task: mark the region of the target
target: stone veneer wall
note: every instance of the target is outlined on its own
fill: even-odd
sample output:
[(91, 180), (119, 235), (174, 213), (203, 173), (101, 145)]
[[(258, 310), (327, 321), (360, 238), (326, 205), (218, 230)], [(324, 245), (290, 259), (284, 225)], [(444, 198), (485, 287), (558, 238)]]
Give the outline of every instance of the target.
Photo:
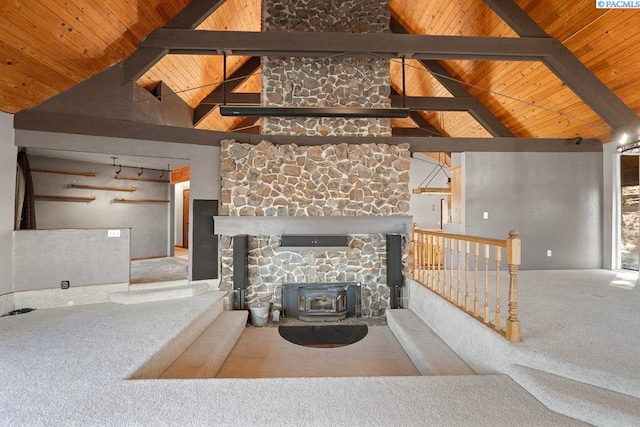
[[(221, 150), (221, 215), (242, 216), (347, 216), (408, 214), (410, 194), (408, 186), (410, 159), (408, 144), (393, 146), (383, 144), (300, 146), (294, 144), (277, 146), (266, 141), (253, 145), (223, 140)], [(356, 281), (362, 284), (362, 316), (380, 316), (388, 304), (389, 290), (386, 284), (386, 238), (383, 234), (348, 235), (349, 248), (343, 251), (277, 252), (281, 236), (249, 236), (249, 282), (246, 298), (248, 304), (258, 300), (275, 302), (278, 307), (281, 284), (291, 282), (327, 282)], [(222, 236), (220, 240), (221, 252), (221, 289), (231, 289), (233, 269), (231, 237)]]
[[(311, 107), (327, 107), (331, 106), (350, 107), (390, 108), (390, 89), (389, 60), (377, 58), (300, 58), (262, 57), (262, 103), (266, 106)], [(390, 10), (388, 0), (359, 0), (338, 2), (317, 0), (263, 0), (263, 31), (299, 31), (366, 33), (389, 32)], [(391, 136), (390, 120), (366, 118), (349, 119), (339, 118), (308, 118), (273, 117), (262, 119), (261, 133), (266, 134), (368, 136)]]

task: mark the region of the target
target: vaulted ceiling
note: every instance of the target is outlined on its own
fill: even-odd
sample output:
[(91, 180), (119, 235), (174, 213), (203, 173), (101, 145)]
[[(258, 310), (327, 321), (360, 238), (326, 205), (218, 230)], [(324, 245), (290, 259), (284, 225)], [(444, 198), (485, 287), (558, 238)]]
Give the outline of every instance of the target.
[[(82, 0), (0, 0), (0, 110), (15, 114), (40, 103), (129, 57), (149, 33), (167, 23), (189, 4), (189, 0), (106, 0), (89, 2)], [(416, 111), (411, 118), (393, 120), (392, 125), (400, 135), (402, 128), (420, 128), (428, 136), (436, 133), (456, 137), (509, 136), (547, 138), (597, 138), (605, 142), (611, 141), (612, 126), (576, 93), (549, 68), (555, 65), (539, 61), (519, 61), (463, 59), (432, 61), (408, 59), (406, 70), (406, 96), (413, 97), (477, 98), (465, 101), (474, 109), (465, 109), (463, 104), (441, 107), (442, 111)], [(637, 115), (640, 109), (640, 12), (633, 10), (595, 9), (595, 0), (515, 0), (516, 4), (546, 33), (560, 42)], [(429, 35), (496, 37), (540, 37), (532, 28), (517, 28), (518, 22), (508, 24), (492, 10), (491, 4), (510, 3), (497, 0), (390, 0), (393, 31)], [(221, 83), (223, 59), (220, 55), (171, 54), (165, 56), (136, 81), (149, 89), (161, 80), (193, 108), (202, 108), (201, 103)], [(225, 0), (211, 15), (198, 25), (198, 30), (260, 31), (261, 0)], [(252, 76), (239, 84), (234, 91), (255, 93), (260, 91), (260, 68), (248, 62), (250, 57), (230, 56), (227, 61), (227, 74), (253, 72)], [(235, 117), (221, 117), (215, 108), (208, 107), (195, 128), (227, 131), (250, 126), (256, 121)], [(402, 90), (402, 70), (398, 59), (391, 59), (392, 88), (399, 94)], [(486, 126), (486, 119), (495, 120), (497, 126)], [(346, 50), (350, 39), (345, 38)]]

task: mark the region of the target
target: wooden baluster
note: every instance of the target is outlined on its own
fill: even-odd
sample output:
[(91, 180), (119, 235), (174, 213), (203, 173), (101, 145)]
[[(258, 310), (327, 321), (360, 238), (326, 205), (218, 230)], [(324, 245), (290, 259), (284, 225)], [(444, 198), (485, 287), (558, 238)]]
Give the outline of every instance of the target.
[(440, 293), (441, 282), (440, 277), (440, 249), (441, 239), (438, 235), (438, 237), (435, 237), (436, 243), (436, 245), (434, 245), (434, 260), (436, 269), (437, 277), (437, 281), (435, 289), (436, 293)]
[(469, 305), (470, 301), (469, 296), (469, 270), (468, 266), (469, 262), (470, 246), (470, 242), (466, 241), (465, 244), (465, 292), (464, 305), (465, 311), (469, 312)]
[(449, 262), (450, 267), (449, 270), (449, 292), (447, 296), (447, 298), (451, 301), (453, 301), (454, 293), (454, 283), (453, 278), (454, 280), (453, 271), (453, 263), (454, 245), (454, 241), (452, 238), (450, 242), (450, 246), (449, 257), (450, 257)]
[(521, 342), (521, 337), (520, 321), (518, 319), (518, 305), (517, 282), (518, 269), (521, 262), (521, 242), (518, 236), (518, 232), (512, 229), (507, 240), (506, 255), (510, 278), (508, 299), (509, 301), (509, 316), (506, 322), (506, 339), (512, 342)]
[(461, 276), (462, 250), (463, 242), (462, 240), (458, 240), (457, 252), (458, 256), (458, 261), (457, 282), (457, 286), (456, 303), (458, 306), (462, 306), (461, 287), (462, 281)]
[(490, 246), (485, 243), (484, 246), (484, 258), (485, 266), (484, 301), (484, 319), (483, 319), (485, 323), (489, 323), (489, 304), (488, 300), (489, 284), (488, 272), (490, 251)]
[(414, 223), (413, 228), (413, 233), (412, 237), (413, 245), (413, 280), (420, 280), (418, 275), (419, 271), (418, 269), (420, 265), (419, 259), (422, 248), (420, 247), (419, 242), (420, 234), (416, 230), (416, 226)]
[(431, 289), (431, 273), (429, 255), (429, 251), (431, 244), (431, 235), (425, 235), (425, 248), (423, 260), (425, 272), (425, 283), (427, 288)]
[(442, 296), (446, 298), (448, 294), (447, 291), (447, 257), (448, 239), (444, 237), (443, 259), (443, 292)]
[(424, 263), (425, 247), (425, 234), (421, 232), (419, 243), (420, 241), (420, 255), (419, 259), (420, 277), (420, 281), (424, 286), (425, 282), (425, 267)]
[(474, 244), (475, 271), (474, 274), (474, 316), (478, 317), (479, 313), (478, 289), (478, 276), (479, 254), (479, 248), (480, 244), (476, 241)]
[(430, 261), (430, 273), (431, 289), (434, 290), (436, 286), (436, 282), (435, 257), (436, 252), (435, 248), (436, 246), (437, 240), (436, 236), (430, 236), (430, 247), (427, 255)]
[(437, 263), (438, 279), (438, 294), (442, 295), (443, 286), (444, 286), (443, 282), (441, 278), (441, 274), (442, 266), (444, 261), (443, 258), (443, 254), (444, 238), (438, 237), (437, 255), (437, 259), (438, 265)]
[(501, 331), (501, 319), (500, 296), (500, 274), (501, 252), (501, 247), (497, 246), (495, 248), (496, 274), (496, 298), (495, 321), (494, 326), (497, 331)]

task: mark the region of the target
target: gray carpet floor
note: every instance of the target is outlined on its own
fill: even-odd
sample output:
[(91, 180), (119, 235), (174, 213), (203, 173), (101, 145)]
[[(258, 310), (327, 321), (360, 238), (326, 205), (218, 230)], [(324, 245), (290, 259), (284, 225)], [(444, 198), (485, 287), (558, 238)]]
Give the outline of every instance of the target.
[(582, 425), (576, 421), (550, 411), (505, 375), (434, 377), (271, 378), (265, 379), (137, 380), (125, 380), (167, 342), (221, 297), (219, 292), (211, 292), (191, 298), (134, 305), (101, 304), (48, 309), (0, 319), (0, 419), (4, 425), (187, 425), (253, 426), (276, 425), (307, 426), (370, 426), (391, 425), (414, 426), (434, 425), (443, 426), (563, 426)]

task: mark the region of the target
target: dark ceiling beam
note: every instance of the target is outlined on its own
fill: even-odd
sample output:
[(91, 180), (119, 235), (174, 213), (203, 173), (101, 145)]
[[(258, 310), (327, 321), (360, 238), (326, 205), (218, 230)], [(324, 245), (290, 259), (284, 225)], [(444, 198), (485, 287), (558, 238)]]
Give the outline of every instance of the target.
[[(413, 110), (430, 111), (467, 111), (478, 107), (479, 101), (472, 97), (457, 98), (451, 97), (431, 97), (409, 96), (405, 98), (406, 107)], [(226, 98), (227, 105), (240, 105), (247, 104), (260, 105), (260, 93), (238, 92), (233, 93), (227, 93)], [(198, 108), (206, 106), (213, 108), (217, 105), (222, 104), (224, 96), (220, 87), (217, 87), (221, 90), (215, 90), (207, 97), (203, 100)], [(403, 97), (395, 92), (390, 96), (392, 108), (401, 108), (403, 105)]]
[(381, 137), (377, 136), (365, 137), (360, 136), (354, 137), (334, 136), (320, 137), (316, 136), (262, 135), (228, 132), (220, 132), (180, 127), (160, 125), (61, 113), (27, 110), (14, 117), (14, 127), (16, 131), (25, 130), (100, 136), (213, 146), (219, 146), (222, 140), (233, 139), (239, 142), (257, 144), (263, 140), (267, 140), (277, 144), (318, 145), (347, 143), (351, 144), (380, 143), (392, 145), (408, 143), (411, 151), (426, 152), (548, 152), (602, 152), (602, 143), (596, 139), (583, 139), (578, 142), (574, 139), (524, 138), (461, 138), (439, 137)]
[[(194, 125), (196, 125), (202, 121), (216, 106), (224, 101), (225, 96), (224, 91), (227, 91), (227, 96), (250, 77), (260, 66), (261, 61), (259, 57), (251, 57), (246, 61), (233, 73), (227, 77), (227, 83), (224, 85), (220, 84), (207, 95), (194, 110)], [(220, 99), (220, 102), (212, 102), (213, 98)], [(260, 101), (258, 98), (258, 104)]]
[(168, 23), (163, 27), (169, 29), (194, 29), (206, 19), (216, 10), (225, 3), (226, 0), (220, 0), (216, 1), (208, 0), (191, 0), (191, 2), (185, 7)]
[(160, 60), (168, 53), (168, 49), (154, 48), (138, 48), (123, 62), (122, 73), (122, 81), (123, 85), (127, 83), (135, 82), (140, 78)]
[(145, 48), (161, 48), (183, 54), (197, 54), (218, 55), (224, 53), (243, 56), (258, 56), (262, 55), (283, 56), (321, 57), (344, 54), (351, 55), (378, 55), (386, 57), (409, 57), (427, 59), (493, 59), (531, 61), (542, 57), (559, 53), (561, 44), (553, 39), (492, 37), (446, 36), (382, 33), (357, 33), (352, 34), (313, 32), (274, 32), (206, 31), (156, 29), (140, 45)]
[(421, 127), (394, 127), (391, 129), (393, 137), (442, 137), (442, 134), (436, 130), (437, 133), (433, 133), (428, 131)]
[[(409, 117), (416, 125), (423, 136), (445, 136), (437, 129), (417, 111), (410, 111)], [(402, 97), (395, 88), (391, 87), (391, 93), (392, 105), (394, 99), (397, 101), (398, 98), (402, 99)], [(392, 136), (393, 134), (393, 128), (392, 130)]]
[[(610, 89), (601, 81), (578, 59), (564, 45), (560, 44), (562, 50), (553, 55), (543, 57), (543, 63), (559, 78), (614, 130), (631, 129), (635, 131), (640, 127), (640, 118)], [(521, 37), (535, 37), (541, 39), (551, 39), (543, 29), (525, 12), (512, 0), (485, 0), (483, 1)]]
[[(432, 60), (418, 60), (433, 76), (440, 84), (456, 98), (469, 98), (476, 99), (477, 104), (468, 110), (471, 115), (494, 137), (510, 137), (514, 136), (512, 132), (483, 104), (470, 94), (463, 84), (456, 80), (438, 61)], [(400, 34), (409, 34), (409, 31), (394, 18), (391, 18), (390, 27), (392, 32)]]
[[(195, 28), (207, 18), (227, 0), (220, 0), (216, 1), (208, 0), (192, 0), (189, 4), (182, 9), (175, 17), (166, 24), (164, 28), (171, 29), (186, 29), (191, 30)], [(144, 39), (139, 46), (123, 63), (123, 71), (122, 84), (136, 81), (157, 63), (162, 57), (168, 53), (168, 50), (161, 48), (139, 48), (144, 42)]]
[(232, 128), (230, 132), (240, 133), (244, 133), (259, 134), (260, 132), (260, 126), (255, 124), (261, 119), (258, 117), (246, 117), (239, 123)]

